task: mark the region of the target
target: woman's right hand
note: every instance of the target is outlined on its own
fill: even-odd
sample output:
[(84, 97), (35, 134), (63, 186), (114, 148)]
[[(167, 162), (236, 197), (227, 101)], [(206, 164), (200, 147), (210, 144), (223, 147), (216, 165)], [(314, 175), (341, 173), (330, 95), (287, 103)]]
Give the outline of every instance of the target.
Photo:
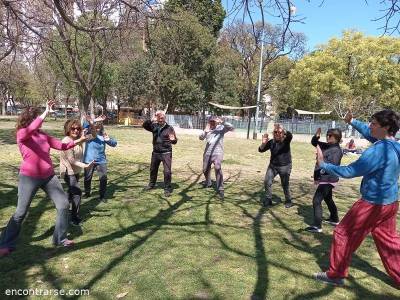
[(85, 164), (87, 165), (83, 168), (87, 169), (93, 167), (95, 163), (94, 159), (93, 162), (92, 160), (89, 164)]

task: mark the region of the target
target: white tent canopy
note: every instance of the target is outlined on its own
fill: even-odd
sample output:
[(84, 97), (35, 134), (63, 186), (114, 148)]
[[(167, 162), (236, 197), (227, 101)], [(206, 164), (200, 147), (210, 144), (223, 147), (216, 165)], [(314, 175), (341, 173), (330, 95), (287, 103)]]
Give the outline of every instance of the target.
[(331, 114), (331, 111), (323, 112), (314, 112), (302, 110), (297, 109), (293, 109), (300, 115), (327, 115)]
[(210, 104), (216, 107), (223, 109), (229, 109), (234, 110), (247, 109), (256, 108), (256, 106), (246, 106), (242, 107), (228, 106), (215, 103), (211, 102), (207, 102)]

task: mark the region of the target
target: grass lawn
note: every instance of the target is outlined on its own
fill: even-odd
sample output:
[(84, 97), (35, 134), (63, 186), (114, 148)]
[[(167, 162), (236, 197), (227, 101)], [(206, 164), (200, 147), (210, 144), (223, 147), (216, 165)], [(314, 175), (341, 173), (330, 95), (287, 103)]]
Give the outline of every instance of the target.
[[(314, 281), (311, 274), (327, 267), (333, 227), (324, 226), (321, 234), (306, 233), (303, 229), (312, 219), (312, 212), (314, 149), (310, 144), (292, 143), (293, 165), (291, 189), (296, 206), (286, 210), (281, 202), (267, 210), (258, 204), (263, 195), (263, 180), (270, 154), (260, 154), (257, 150), (259, 141), (225, 138), (225, 161), (223, 165), (225, 180), (225, 201), (220, 201), (212, 189), (200, 189), (203, 143), (194, 136), (179, 136), (173, 155), (173, 196), (165, 199), (162, 187), (148, 192), (141, 192), (148, 180), (151, 149), (151, 134), (140, 129), (109, 127), (107, 132), (118, 140), (118, 146), (107, 150), (109, 162), (108, 203), (99, 203), (97, 196), (98, 181), (94, 179), (94, 197), (83, 200), (81, 211), (84, 222), (81, 228), (71, 228), (71, 236), (76, 242), (76, 246), (69, 250), (52, 248), (51, 241), (56, 209), (41, 190), (33, 201), (23, 227), (17, 250), (7, 257), (0, 260), (0, 299), (4, 298), (5, 289), (90, 289), (90, 299), (248, 299), (400, 299), (400, 291), (394, 288), (385, 272), (372, 238), (368, 237), (353, 257), (349, 277), (344, 288), (336, 288)], [(21, 158), (15, 142), (13, 122), (0, 121), (0, 230), (4, 227), (16, 206), (18, 169)], [(333, 194), (342, 217), (359, 195), (359, 179), (341, 181)], [(43, 129), (58, 137), (62, 137), (62, 122), (46, 122)], [(276, 203), (284, 196), (278, 178), (273, 187)], [(53, 154), (53, 162), (59, 164), (56, 150)], [(350, 163), (350, 158), (344, 157), (343, 163)], [(72, 296), (53, 297), (52, 298), (72, 298)], [(162, 167), (158, 178), (162, 181)]]

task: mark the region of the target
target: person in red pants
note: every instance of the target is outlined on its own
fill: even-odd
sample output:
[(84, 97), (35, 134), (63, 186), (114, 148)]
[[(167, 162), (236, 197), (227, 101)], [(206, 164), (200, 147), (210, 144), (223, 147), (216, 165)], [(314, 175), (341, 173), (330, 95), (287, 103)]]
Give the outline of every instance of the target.
[(348, 270), (352, 255), (357, 249), (368, 234), (371, 233), (386, 271), (400, 289), (400, 236), (396, 230), (396, 217), (399, 206), (398, 199), (398, 182), (400, 170), (400, 145), (394, 138), (399, 128), (400, 116), (392, 110), (384, 110), (374, 114), (369, 125), (354, 119), (351, 112), (346, 113), (345, 121), (350, 124), (368, 140), (374, 144), (365, 151), (358, 160), (347, 166), (338, 166), (330, 164), (324, 162), (321, 149), (317, 148), (317, 162), (320, 168), (333, 175), (348, 178), (363, 176), (360, 189), (361, 197), (352, 207), (335, 229), (330, 254), (330, 268), (325, 272), (314, 273), (315, 279), (334, 285), (344, 285), (344, 280), (348, 275)]

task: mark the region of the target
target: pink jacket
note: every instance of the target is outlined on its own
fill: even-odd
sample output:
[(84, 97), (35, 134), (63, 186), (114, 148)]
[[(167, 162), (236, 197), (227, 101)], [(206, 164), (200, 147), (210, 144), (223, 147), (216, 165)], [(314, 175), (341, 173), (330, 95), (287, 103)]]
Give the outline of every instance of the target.
[(46, 178), (54, 174), (53, 165), (50, 156), (50, 148), (61, 150), (66, 150), (74, 147), (75, 143), (74, 141), (64, 144), (59, 140), (48, 135), (39, 129), (43, 123), (43, 119), (37, 117), (28, 127), (19, 129), (17, 132), (17, 143), (23, 159), (20, 168), (20, 174), (36, 178)]

